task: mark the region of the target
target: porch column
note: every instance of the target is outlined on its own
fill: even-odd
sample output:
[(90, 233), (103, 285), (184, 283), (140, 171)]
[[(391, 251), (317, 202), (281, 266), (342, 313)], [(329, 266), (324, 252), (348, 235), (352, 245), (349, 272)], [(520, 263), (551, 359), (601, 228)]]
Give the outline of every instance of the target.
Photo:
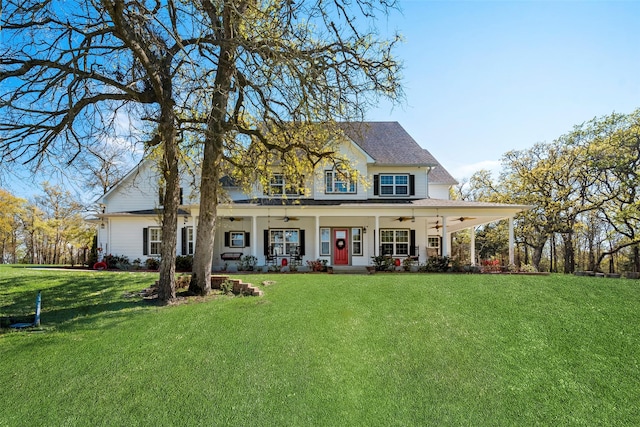
[(443, 218), (442, 233), (442, 256), (448, 256), (450, 255), (449, 250), (449, 241), (450, 237), (447, 232), (447, 228), (446, 219), (445, 217), (441, 217)]
[(472, 226), (470, 230), (470, 250), (471, 266), (476, 265), (475, 241), (475, 226)]
[(316, 259), (316, 260), (320, 258), (320, 250), (319, 248), (321, 243), (320, 242), (321, 235), (320, 234), (320, 217), (316, 215), (315, 218), (315, 232), (316, 236), (314, 240), (314, 252), (313, 250), (314, 255), (314, 259)]
[(379, 240), (379, 217), (377, 214), (375, 217), (375, 226), (373, 235), (374, 245), (374, 256), (378, 256), (379, 254), (379, 248), (380, 244), (378, 240)]
[(257, 259), (258, 253), (258, 248), (257, 250), (258, 242), (257, 218), (254, 214), (254, 216), (252, 216), (252, 226), (251, 247), (252, 245), (251, 251), (251, 255), (255, 256)]
[(509, 221), (509, 264), (515, 264), (514, 255), (514, 247), (515, 243), (514, 234), (514, 218), (510, 216)]

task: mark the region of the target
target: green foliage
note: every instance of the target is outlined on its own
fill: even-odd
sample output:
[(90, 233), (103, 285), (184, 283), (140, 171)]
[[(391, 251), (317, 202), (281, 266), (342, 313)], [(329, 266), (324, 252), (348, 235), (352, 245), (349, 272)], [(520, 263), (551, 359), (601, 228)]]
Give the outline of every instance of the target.
[(131, 264), (128, 257), (124, 255), (115, 255), (109, 254), (104, 257), (103, 261), (107, 264), (107, 268), (110, 269), (128, 270), (131, 266)]
[(371, 258), (376, 271), (389, 271), (393, 269), (394, 265), (394, 260), (392, 257), (385, 255), (380, 255), (376, 256), (372, 256)]
[(158, 270), (160, 265), (160, 260), (156, 258), (147, 258), (145, 261), (145, 265), (146, 269), (151, 270)]
[(229, 280), (224, 280), (220, 285), (220, 289), (223, 294), (228, 295), (233, 295), (233, 288), (234, 284), (233, 281)]
[(424, 265), (420, 267), (420, 271), (432, 273), (440, 273), (449, 271), (451, 262), (451, 258), (447, 256), (434, 256), (430, 257)]
[(241, 258), (237, 268), (241, 271), (254, 271), (255, 267), (257, 264), (257, 257), (256, 257), (252, 255), (246, 255)]
[(189, 255), (185, 255), (181, 256), (177, 256), (176, 259), (176, 271), (185, 272), (190, 271), (192, 270), (193, 260), (193, 256)]

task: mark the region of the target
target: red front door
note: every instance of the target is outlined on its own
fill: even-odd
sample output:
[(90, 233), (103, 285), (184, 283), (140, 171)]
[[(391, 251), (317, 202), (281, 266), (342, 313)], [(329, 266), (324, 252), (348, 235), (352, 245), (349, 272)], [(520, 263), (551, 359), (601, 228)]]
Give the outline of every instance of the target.
[(334, 229), (334, 256), (333, 265), (349, 265), (349, 240), (348, 229)]

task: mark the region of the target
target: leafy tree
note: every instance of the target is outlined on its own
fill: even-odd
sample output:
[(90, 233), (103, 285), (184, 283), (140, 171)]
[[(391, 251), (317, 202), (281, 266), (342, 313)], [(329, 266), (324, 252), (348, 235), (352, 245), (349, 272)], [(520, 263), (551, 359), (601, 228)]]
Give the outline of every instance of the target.
[(19, 236), (20, 218), (24, 211), (26, 200), (14, 196), (10, 193), (0, 188), (0, 241), (2, 246), (0, 253), (0, 263), (8, 261), (15, 263), (17, 260), (17, 251), (19, 243)]
[(211, 88), (193, 97), (196, 115), (183, 119), (203, 128), (203, 155), (200, 190), (200, 219), (197, 233), (193, 275), (189, 290), (203, 295), (210, 290), (209, 272), (213, 254), (213, 240), (219, 191), (218, 183), (222, 174), (228, 174), (247, 185), (256, 181), (267, 183), (272, 166), (280, 166), (289, 182), (301, 182), (304, 175), (309, 176), (314, 166), (325, 159), (339, 164), (345, 161), (336, 157), (336, 144), (344, 140), (343, 129), (336, 121), (362, 118), (365, 110), (382, 95), (394, 99), (400, 94), (398, 74), (399, 64), (391, 57), (391, 51), (398, 39), (381, 41), (370, 25), (376, 13), (386, 13), (396, 2), (359, 0), (348, 3), (325, 1), (282, 2), (283, 1), (225, 1), (196, 3), (205, 11), (206, 22), (215, 37), (215, 42), (201, 50), (203, 67), (215, 71), (211, 78), (199, 82), (201, 87)]

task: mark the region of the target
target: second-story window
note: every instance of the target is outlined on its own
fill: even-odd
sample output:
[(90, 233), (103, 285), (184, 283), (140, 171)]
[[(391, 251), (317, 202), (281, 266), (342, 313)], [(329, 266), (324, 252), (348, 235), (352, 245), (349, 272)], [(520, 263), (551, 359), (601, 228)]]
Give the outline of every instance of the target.
[(380, 175), (380, 195), (409, 195), (409, 175)]
[(268, 189), (264, 192), (271, 196), (298, 196), (302, 194), (304, 190), (301, 185), (293, 186), (287, 182), (283, 174), (274, 174), (271, 178)]
[(325, 171), (325, 192), (335, 194), (356, 193), (356, 184), (355, 180), (351, 179), (348, 174), (340, 171), (333, 170), (329, 171)]

